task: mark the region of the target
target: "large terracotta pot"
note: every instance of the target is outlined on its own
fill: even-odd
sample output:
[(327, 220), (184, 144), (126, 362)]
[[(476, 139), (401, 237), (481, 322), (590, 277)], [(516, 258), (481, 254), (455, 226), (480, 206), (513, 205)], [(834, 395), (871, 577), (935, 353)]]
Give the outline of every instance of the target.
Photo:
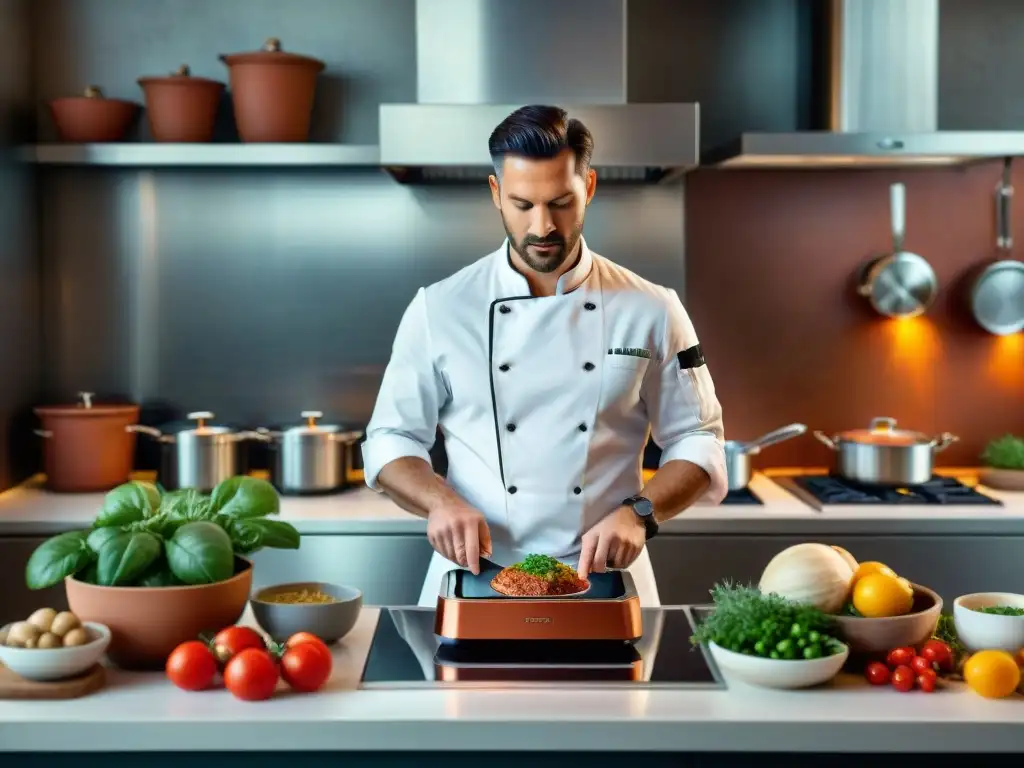
[(317, 76), (325, 67), (325, 63), (315, 58), (283, 52), (279, 39), (269, 39), (261, 51), (219, 56), (230, 70), (230, 84), (235, 117), (240, 137), (245, 142), (278, 142), (287, 143), (304, 142), (308, 140)]
[(112, 639), (106, 654), (112, 663), (124, 669), (162, 669), (169, 654), (179, 643), (196, 639), (202, 633), (214, 633), (237, 622), (245, 610), (252, 586), (252, 563), (238, 556), (235, 575), (228, 580), (207, 585), (160, 587), (111, 587), (92, 585), (70, 577), (64, 580), (69, 608), (81, 621), (92, 621), (107, 625), (112, 630)]
[(82, 143), (121, 142), (139, 113), (140, 105), (130, 101), (105, 98), (97, 86), (89, 86), (82, 97), (57, 98), (49, 103), (52, 117), (61, 140), (68, 142)]
[(211, 141), (215, 127), (216, 115), (225, 86), (219, 81), (191, 76), (188, 66), (184, 64), (178, 71), (166, 77), (144, 77), (137, 80), (145, 95), (147, 120), (153, 139), (158, 142), (178, 142), (191, 143)]
[(40, 417), (42, 427), (36, 434), (44, 438), (44, 468), (49, 489), (56, 492), (82, 493), (107, 491), (129, 480), (133, 465), (136, 435), (126, 429), (138, 421), (140, 408), (133, 404), (99, 405), (92, 402), (92, 393), (80, 392), (80, 403), (68, 405), (38, 406), (33, 411)]

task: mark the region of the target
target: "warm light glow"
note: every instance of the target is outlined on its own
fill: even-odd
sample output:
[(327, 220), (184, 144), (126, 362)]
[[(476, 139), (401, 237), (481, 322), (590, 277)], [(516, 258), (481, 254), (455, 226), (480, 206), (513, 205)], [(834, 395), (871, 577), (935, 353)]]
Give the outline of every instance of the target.
[(941, 336), (932, 322), (925, 315), (911, 318), (902, 318), (892, 319), (885, 322), (885, 329), (889, 342), (889, 365), (916, 394), (923, 399), (934, 401), (936, 379), (940, 361), (943, 353)]
[(994, 337), (991, 342), (986, 373), (989, 380), (1001, 388), (1011, 391), (1024, 392), (1024, 332), (1014, 334)]

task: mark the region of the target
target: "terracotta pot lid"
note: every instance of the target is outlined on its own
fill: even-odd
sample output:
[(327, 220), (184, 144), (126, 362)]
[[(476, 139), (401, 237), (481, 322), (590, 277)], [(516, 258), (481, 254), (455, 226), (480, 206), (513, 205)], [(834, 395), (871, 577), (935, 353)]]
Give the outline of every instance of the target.
[(256, 64), (300, 65), (314, 68), (318, 72), (325, 68), (325, 63), (319, 59), (283, 51), (280, 40), (276, 38), (269, 38), (260, 51), (231, 54), (223, 54), (219, 56), (220, 60), (230, 67), (235, 65)]
[(134, 102), (121, 99), (115, 99), (104, 97), (101, 87), (91, 85), (85, 88), (82, 96), (76, 96), (60, 97), (52, 100), (51, 103), (86, 102), (98, 104), (104, 104), (119, 103), (134, 106), (139, 106)]
[(138, 412), (139, 406), (131, 404), (107, 404), (97, 405), (92, 402), (95, 393), (87, 392), (78, 392), (80, 401), (74, 404), (43, 406), (38, 406), (33, 409), (35, 414), (39, 416), (62, 416), (83, 417), (124, 416), (133, 415)]
[(224, 83), (212, 79), (192, 76), (190, 68), (187, 64), (183, 64), (174, 72), (166, 76), (152, 76), (142, 77), (137, 80), (138, 84), (143, 87), (153, 84), (168, 85), (199, 85), (223, 88)]

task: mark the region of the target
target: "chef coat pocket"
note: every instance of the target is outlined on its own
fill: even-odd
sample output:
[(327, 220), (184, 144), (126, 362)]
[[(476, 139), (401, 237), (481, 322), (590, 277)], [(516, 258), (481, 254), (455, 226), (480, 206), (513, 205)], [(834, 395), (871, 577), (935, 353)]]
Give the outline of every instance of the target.
[(706, 365), (698, 368), (677, 369), (677, 377), (682, 394), (682, 398), (693, 418), (698, 420), (702, 424), (708, 421), (711, 415), (711, 401), (714, 395), (714, 390)]
[(649, 362), (649, 358), (631, 355), (619, 354), (610, 354), (606, 356), (606, 365), (612, 368), (626, 369), (638, 371), (642, 374), (646, 369)]
[(607, 355), (605, 363), (603, 380), (604, 397), (606, 401), (631, 402), (639, 399), (641, 387), (650, 361), (648, 358), (626, 355)]

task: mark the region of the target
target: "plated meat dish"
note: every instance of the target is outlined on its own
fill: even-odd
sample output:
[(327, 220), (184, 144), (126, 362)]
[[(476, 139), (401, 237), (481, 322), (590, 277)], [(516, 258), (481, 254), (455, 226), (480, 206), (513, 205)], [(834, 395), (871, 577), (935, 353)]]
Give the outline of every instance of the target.
[(586, 591), (589, 587), (589, 583), (580, 577), (575, 569), (549, 556), (532, 554), (527, 556), (520, 562), (502, 569), (491, 581), (491, 587), (500, 594), (511, 597), (542, 597), (570, 595)]

